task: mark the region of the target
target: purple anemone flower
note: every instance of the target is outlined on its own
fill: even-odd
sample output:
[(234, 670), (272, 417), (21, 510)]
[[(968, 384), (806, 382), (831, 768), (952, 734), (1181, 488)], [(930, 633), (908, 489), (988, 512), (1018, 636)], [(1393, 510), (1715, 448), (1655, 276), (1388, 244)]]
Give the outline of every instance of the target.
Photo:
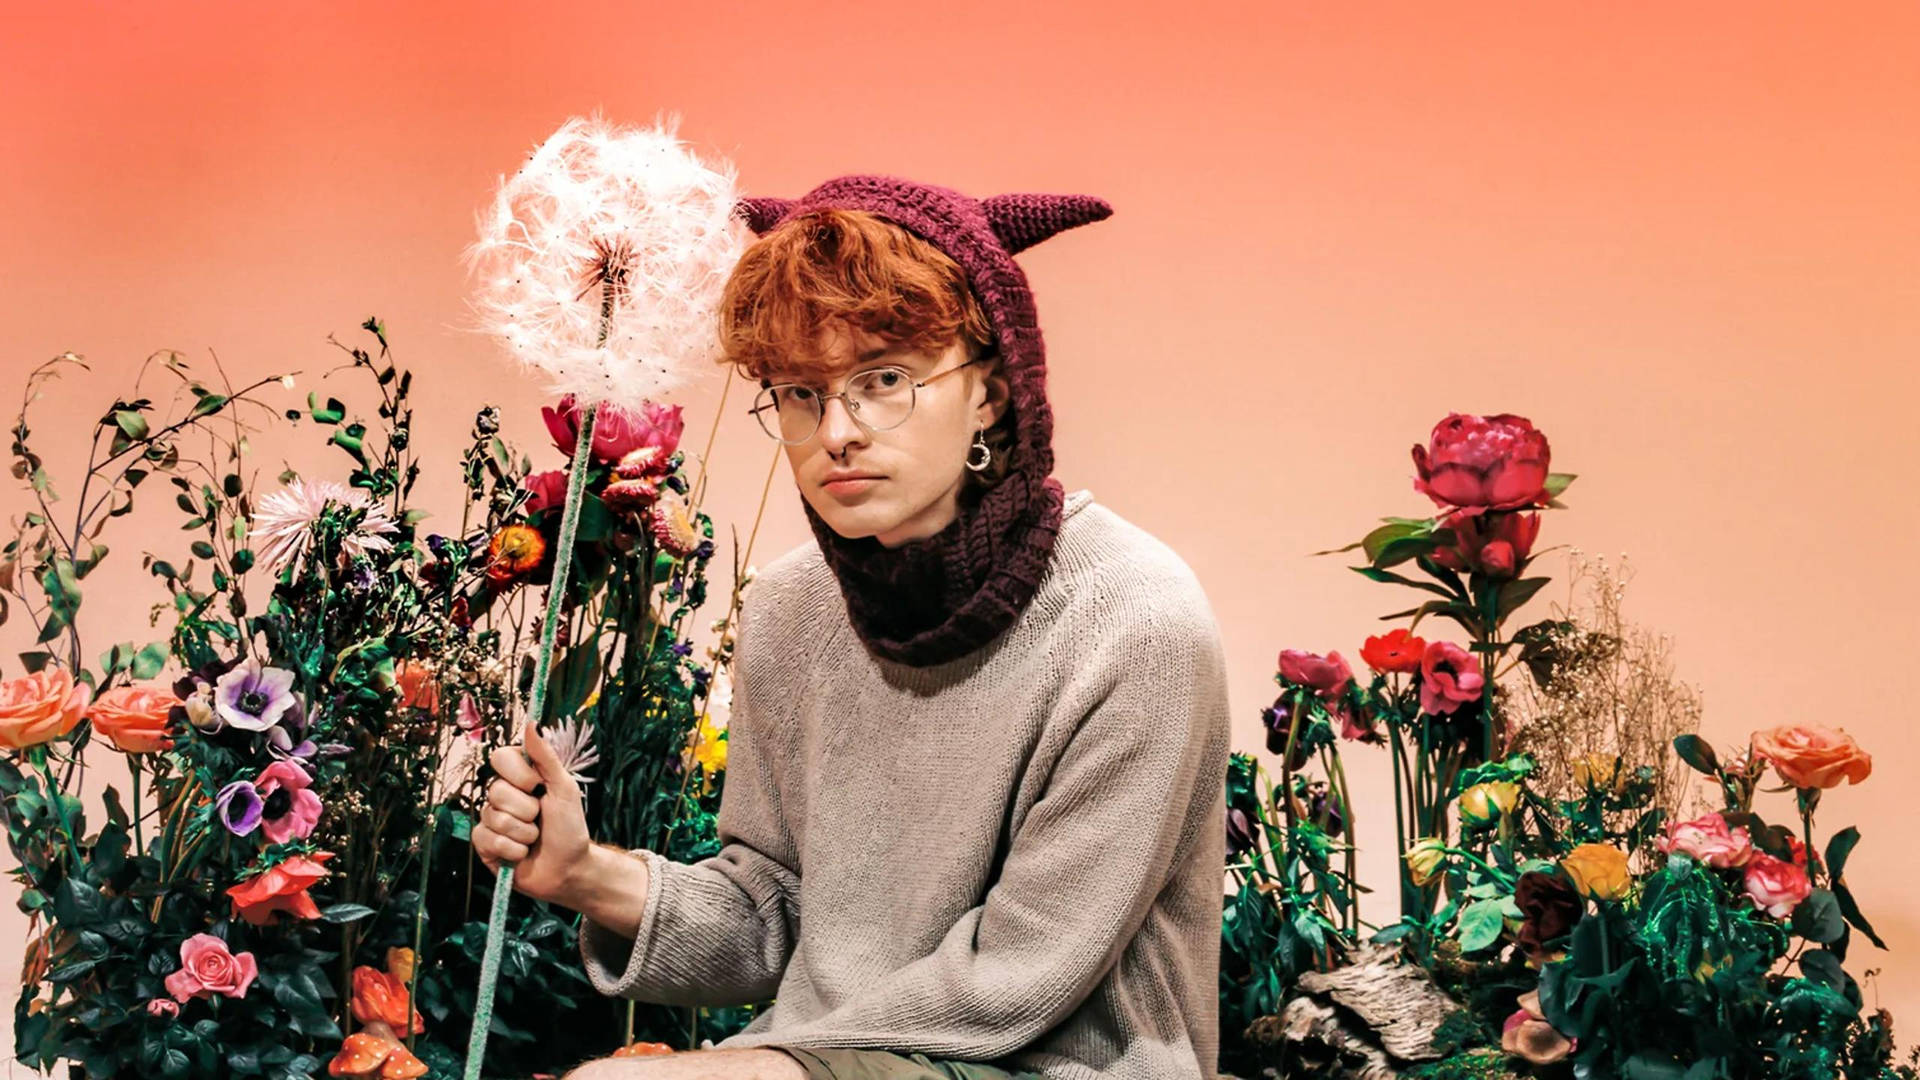
[(251, 782), (242, 780), (232, 782), (221, 789), (216, 798), (216, 808), (223, 823), (230, 832), (239, 836), (247, 835), (260, 825), (263, 815), (263, 802), (257, 790)]
[(256, 658), (251, 658), (220, 677), (215, 686), (214, 709), (228, 726), (248, 731), (264, 731), (275, 726), (296, 703), (292, 688), (294, 673), (288, 670), (262, 667)]

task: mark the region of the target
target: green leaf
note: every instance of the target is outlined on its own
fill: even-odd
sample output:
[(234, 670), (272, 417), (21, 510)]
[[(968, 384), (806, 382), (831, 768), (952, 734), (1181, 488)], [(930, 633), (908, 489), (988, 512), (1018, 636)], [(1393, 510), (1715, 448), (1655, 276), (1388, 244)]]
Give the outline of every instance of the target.
[(1799, 959), (1801, 970), (1810, 979), (1844, 992), (1848, 979), (1840, 960), (1833, 952), (1816, 949), (1803, 952)]
[(1790, 922), (1793, 931), (1812, 941), (1827, 944), (1838, 940), (1845, 931), (1845, 922), (1834, 894), (1825, 888), (1815, 888), (1793, 909)]
[(1441, 546), (1440, 541), (1428, 536), (1411, 536), (1394, 539), (1383, 545), (1372, 561), (1372, 565), (1377, 568), (1384, 568), (1431, 554)]
[(1428, 522), (1390, 522), (1371, 531), (1360, 541), (1360, 545), (1370, 564), (1379, 565), (1382, 552), (1392, 543), (1398, 540), (1427, 535), (1430, 527)]
[(351, 923), (375, 914), (374, 909), (363, 905), (348, 903), (339, 903), (320, 910), (320, 917), (325, 921), (338, 924)]
[(70, 877), (61, 881), (54, 893), (53, 907), (55, 918), (67, 929), (79, 929), (91, 926), (100, 920), (105, 910), (105, 899), (98, 889)]
[(316, 422), (331, 424), (339, 423), (345, 417), (345, 405), (336, 398), (329, 398), (324, 408), (319, 405), (317, 394), (310, 392), (307, 398), (310, 414)]
[(1565, 491), (1576, 478), (1578, 474), (1550, 473), (1547, 477), (1543, 486), (1551, 498), (1556, 498)]
[(1459, 942), (1462, 952), (1472, 952), (1491, 945), (1499, 939), (1504, 926), (1501, 902), (1497, 899), (1488, 899), (1474, 902), (1463, 909), (1459, 921)]
[(1688, 733), (1676, 737), (1673, 742), (1676, 751), (1682, 760), (1697, 771), (1707, 775), (1716, 775), (1719, 767), (1716, 754), (1711, 745), (1696, 734)]
[(1886, 946), (1865, 919), (1850, 891), (1846, 885), (1835, 882), (1832, 891), (1846, 921), (1869, 938), (1879, 949), (1886, 950)]
[(161, 642), (153, 642), (140, 649), (133, 658), (130, 671), (136, 679), (145, 680), (154, 678), (161, 670), (169, 655), (165, 644)]
[(196, 540), (190, 546), (191, 551), (197, 558), (210, 559), (215, 558), (217, 553), (212, 544), (204, 540)]
[(116, 410), (113, 414), (112, 419), (129, 440), (143, 440), (148, 436), (149, 430), (146, 419), (140, 412), (132, 410)]
[(1852, 850), (1861, 838), (1857, 827), (1848, 826), (1831, 837), (1827, 846), (1825, 860), (1828, 873), (1833, 881), (1837, 881), (1842, 877), (1845, 864)]
[(1503, 617), (1521, 607), (1552, 579), (1544, 577), (1511, 580), (1501, 587), (1497, 595), (1498, 612)]

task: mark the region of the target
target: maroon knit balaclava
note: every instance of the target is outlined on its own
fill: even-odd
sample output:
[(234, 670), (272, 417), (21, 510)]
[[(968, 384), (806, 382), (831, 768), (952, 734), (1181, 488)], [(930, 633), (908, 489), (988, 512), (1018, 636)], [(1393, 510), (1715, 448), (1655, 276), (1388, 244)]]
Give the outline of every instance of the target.
[(873, 655), (918, 668), (958, 659), (991, 641), (1012, 624), (1031, 599), (1048, 564), (1060, 525), (1064, 491), (1053, 476), (1052, 415), (1047, 399), (1044, 348), (1029, 283), (1011, 256), (1061, 231), (1108, 217), (1112, 208), (1101, 199), (1082, 195), (1006, 194), (978, 200), (947, 188), (887, 176), (851, 175), (829, 180), (799, 199), (760, 197), (743, 199), (738, 210), (758, 235), (790, 218), (827, 208), (868, 211), (909, 230), (956, 260), (993, 326), (1010, 392), (1013, 427), (1008, 474), (971, 505), (964, 498), (958, 518), (938, 534), (889, 549), (871, 537), (849, 539), (839, 535), (801, 498), (815, 537), (839, 581), (853, 626)]

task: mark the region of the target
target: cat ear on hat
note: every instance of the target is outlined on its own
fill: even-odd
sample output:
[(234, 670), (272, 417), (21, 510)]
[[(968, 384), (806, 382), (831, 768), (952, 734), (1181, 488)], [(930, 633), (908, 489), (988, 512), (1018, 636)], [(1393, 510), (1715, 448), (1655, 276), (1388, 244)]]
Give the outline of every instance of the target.
[(795, 203), (794, 199), (762, 196), (742, 198), (736, 204), (735, 213), (744, 219), (755, 235), (763, 235), (771, 229), (785, 216)]
[(1066, 229), (1103, 220), (1111, 215), (1113, 209), (1105, 200), (1086, 195), (1021, 194), (996, 195), (982, 200), (982, 206), (995, 233), (1010, 254), (1018, 253)]

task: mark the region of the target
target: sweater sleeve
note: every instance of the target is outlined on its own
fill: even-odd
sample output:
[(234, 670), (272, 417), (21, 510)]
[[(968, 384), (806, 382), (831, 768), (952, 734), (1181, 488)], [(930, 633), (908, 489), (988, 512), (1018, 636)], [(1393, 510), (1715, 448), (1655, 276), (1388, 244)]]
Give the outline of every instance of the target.
[(1204, 829), (1220, 827), (1210, 814), (1225, 767), (1228, 719), (1224, 663), (1214, 619), (1206, 608), (1162, 613), (1102, 632), (1081, 670), (1092, 673), (1091, 701), (1008, 847), (999, 876), (979, 904), (965, 913), (930, 953), (857, 990), (826, 1013), (781, 1033), (788, 1045), (876, 1048), (977, 1060), (1000, 1059), (1036, 1041), (1081, 1005), (1119, 960)]
[(728, 765), (715, 824), (722, 848), (716, 855), (692, 864), (676, 863), (653, 851), (634, 850), (649, 866), (649, 883), (636, 933), (631, 940), (589, 919), (583, 919), (578, 941), (586, 974), (599, 993), (668, 1005), (713, 1006), (762, 1002), (774, 996), (797, 936), (799, 875), (793, 840), (781, 818), (779, 796), (761, 734), (748, 667), (754, 641), (750, 603), (744, 607), (736, 639), (736, 691), (728, 724)]

